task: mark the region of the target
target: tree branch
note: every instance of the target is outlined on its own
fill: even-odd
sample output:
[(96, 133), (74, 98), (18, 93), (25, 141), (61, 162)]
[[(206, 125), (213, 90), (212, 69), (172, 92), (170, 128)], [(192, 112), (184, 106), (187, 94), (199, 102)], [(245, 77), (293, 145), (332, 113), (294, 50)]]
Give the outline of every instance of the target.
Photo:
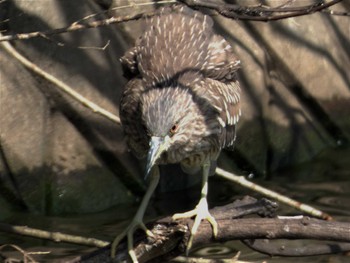
[(112, 17), (107, 19), (95, 21), (90, 22), (82, 24), (77, 22), (75, 22), (68, 26), (61, 28), (53, 29), (49, 30), (32, 32), (28, 33), (24, 33), (9, 35), (5, 35), (0, 37), (0, 42), (3, 41), (20, 40), (24, 40), (36, 37), (46, 37), (52, 35), (83, 30), (85, 29), (96, 28), (113, 24), (116, 24), (133, 20), (137, 20), (144, 17), (146, 18), (149, 17), (154, 16), (155, 12), (151, 12), (146, 14), (142, 13), (131, 15), (116, 17)]
[[(0, 43), (0, 44), (4, 49), (7, 52), (19, 61), (23, 65), (31, 71), (39, 75), (48, 81), (52, 83), (58, 88), (65, 93), (80, 103), (94, 112), (99, 114), (114, 122), (115, 123), (120, 124), (120, 118), (89, 100), (76, 91), (66, 84), (52, 75), (42, 69), (27, 59), (18, 52), (11, 44), (7, 42)], [(1, 39), (1, 32), (0, 37)]]
[[(225, 242), (230, 240), (281, 239), (306, 239), (350, 242), (350, 224), (341, 222), (331, 222), (307, 217), (293, 218), (282, 219), (276, 218), (253, 218), (233, 219), (229, 218), (217, 220), (219, 229), (218, 235), (216, 239), (213, 238), (211, 225), (207, 222), (203, 221), (193, 242), (194, 247), (210, 244), (213, 242)], [(156, 222), (151, 230), (156, 237), (155, 240), (137, 237), (139, 242), (135, 247), (135, 251), (139, 258), (140, 262), (146, 262), (157, 258), (157, 262), (164, 262), (172, 257), (184, 253), (193, 220), (186, 219), (177, 223), (160, 220)], [(288, 256), (297, 256), (339, 253), (341, 252), (350, 251), (350, 243), (336, 243), (312, 247), (312, 249), (308, 248), (291, 249), (287, 243), (283, 248)], [(128, 260), (127, 248), (124, 243), (120, 248), (118, 255), (118, 260)], [(261, 252), (274, 255), (277, 254), (276, 250), (269, 250), (266, 245), (264, 250), (256, 248)], [(254, 241), (251, 241), (250, 247), (254, 249)], [(284, 255), (282, 252), (277, 255)], [(338, 249), (330, 249), (335, 247)]]
[[(218, 223), (219, 229), (218, 235), (216, 239), (213, 238), (211, 225), (207, 222), (203, 221), (199, 229), (193, 242), (193, 246), (201, 246), (215, 242), (224, 242), (230, 240), (242, 240), (251, 248), (266, 254), (277, 255), (277, 250), (286, 250), (288, 256), (299, 256), (337, 253), (350, 251), (350, 243), (336, 243), (317, 246), (312, 246), (293, 249), (287, 242), (283, 247), (279, 246), (278, 248), (273, 244), (263, 246), (259, 239), (303, 239), (324, 240), (346, 242), (350, 242), (350, 223), (319, 220), (301, 216), (296, 217), (270, 218), (246, 218), (232, 219), (238, 216), (242, 216), (244, 210), (246, 214), (262, 212), (268, 210), (275, 210), (269, 208), (273, 203), (261, 200), (257, 201), (252, 198), (246, 198), (223, 207), (219, 207), (210, 210), (211, 214), (215, 217)], [(155, 238), (146, 237), (142, 231), (135, 232), (135, 252), (138, 258), (139, 262), (165, 262), (179, 255), (184, 253), (189, 236), (193, 221), (192, 219), (185, 219), (175, 222), (169, 217), (157, 221), (148, 225), (155, 237)], [(114, 260), (108, 259), (109, 253), (109, 248), (103, 248), (93, 254), (82, 257), (78, 260), (90, 262), (93, 260), (97, 261), (102, 258), (104, 262), (130, 262), (126, 241), (119, 245), (116, 258)]]
[(78, 236), (66, 234), (58, 232), (53, 232), (32, 228), (25, 226), (15, 226), (3, 223), (0, 223), (0, 231), (17, 234), (27, 236), (43, 239), (45, 239), (57, 242), (64, 242), (78, 244), (82, 245), (98, 247), (102, 247), (107, 246), (110, 242), (100, 240), (93, 238), (89, 238)]
[(238, 5), (232, 4), (223, 4), (216, 1), (200, 0), (177, 0), (193, 8), (199, 8), (197, 7), (205, 8), (216, 11), (223, 16), (231, 19), (244, 20), (265, 22), (272, 21), (280, 20), (288, 18), (307, 15), (324, 10), (344, 0), (334, 0), (327, 2), (323, 1), (319, 1), (313, 4), (308, 5), (304, 6), (290, 7), (276, 7), (256, 6), (246, 7)]
[(297, 209), (313, 216), (321, 218), (327, 220), (332, 220), (332, 218), (329, 214), (325, 213), (306, 204), (301, 203), (286, 196), (280, 194), (271, 190), (249, 181), (243, 176), (238, 176), (232, 173), (226, 171), (218, 167), (217, 166), (215, 173), (219, 176), (234, 182), (238, 184), (261, 194), (267, 197), (271, 198), (280, 202), (288, 205)]
[[(30, 263), (37, 263), (39, 262), (35, 261), (33, 257), (29, 253), (22, 249), (18, 246), (13, 244), (5, 244), (0, 246), (0, 254), (1, 252), (1, 251), (6, 249), (7, 248), (11, 248), (17, 251), (22, 254), (23, 258), (23, 262)], [(4, 258), (4, 262), (19, 262), (16, 259), (8, 258), (5, 260)]]
[[(217, 238), (213, 239), (211, 226), (207, 221), (203, 221), (194, 240), (193, 246), (200, 246), (214, 242), (225, 242), (229, 240), (240, 240), (253, 249), (269, 255), (296, 256), (336, 253), (350, 251), (350, 223), (319, 220), (303, 216), (293, 217), (261, 218), (236, 218), (246, 215), (256, 214), (272, 216), (277, 208), (275, 203), (263, 199), (258, 201), (253, 198), (247, 197), (225, 206), (211, 209), (211, 213), (217, 220), (219, 229)], [(156, 238), (146, 237), (143, 231), (135, 231), (135, 252), (140, 262), (165, 262), (172, 258), (184, 253), (193, 222), (192, 218), (174, 221), (169, 216), (147, 225)], [(18, 226), (11, 226), (1, 223), (0, 230), (13, 233), (52, 240), (58, 242), (68, 242), (77, 244), (97, 246), (103, 248), (88, 255), (77, 257), (72, 262), (98, 260), (95, 262), (129, 262), (128, 249), (125, 241), (118, 246), (116, 259), (111, 260), (109, 242), (88, 238), (78, 237), (70, 235)], [(260, 239), (306, 239), (336, 241), (341, 243), (324, 244), (299, 248), (291, 248), (289, 244), (276, 246), (265, 241), (261, 243)]]
[[(245, 6), (230, 4), (223, 4), (216, 1), (202, 0), (176, 0), (180, 3), (182, 3), (192, 8), (204, 8), (216, 11), (221, 15), (228, 18), (238, 20), (244, 20), (265, 22), (284, 19), (294, 17), (308, 15), (317, 12), (325, 12), (327, 8), (328, 8), (339, 3), (344, 0), (332, 0), (328, 2), (320, 1), (310, 5), (293, 7), (283, 6), (279, 7), (253, 6)], [(4, 41), (19, 40), (24, 40), (36, 37), (42, 37), (46, 38), (51, 35), (61, 34), (62, 33), (78, 31), (86, 29), (95, 28), (136, 20), (143, 18), (148, 18), (154, 16), (159, 11), (155, 11), (151, 12), (131, 15), (115, 17), (114, 16), (103, 20), (82, 23), (85, 19), (94, 16), (94, 14), (79, 20), (66, 27), (48, 30), (0, 36), (0, 42)], [(345, 12), (328, 12), (329, 14), (340, 13), (344, 15), (348, 14)], [(160, 1), (163, 3), (173, 3), (173, 1)], [(142, 4), (135, 4), (136, 6)], [(146, 3), (142, 3), (143, 6)]]

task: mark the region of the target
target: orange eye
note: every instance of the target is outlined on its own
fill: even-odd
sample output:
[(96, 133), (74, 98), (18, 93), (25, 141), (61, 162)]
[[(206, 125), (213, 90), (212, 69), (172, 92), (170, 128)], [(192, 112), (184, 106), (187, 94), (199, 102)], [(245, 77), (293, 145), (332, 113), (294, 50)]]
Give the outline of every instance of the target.
[(179, 124), (174, 124), (171, 128), (169, 132), (170, 132), (171, 135), (174, 135), (177, 131), (179, 126), (177, 125)]

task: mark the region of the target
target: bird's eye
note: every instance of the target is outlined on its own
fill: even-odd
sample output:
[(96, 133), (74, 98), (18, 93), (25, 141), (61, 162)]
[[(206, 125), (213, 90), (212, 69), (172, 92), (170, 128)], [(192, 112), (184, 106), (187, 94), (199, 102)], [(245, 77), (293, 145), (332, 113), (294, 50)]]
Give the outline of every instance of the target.
[(177, 131), (179, 127), (177, 123), (173, 125), (169, 131), (170, 133), (170, 135), (174, 135)]

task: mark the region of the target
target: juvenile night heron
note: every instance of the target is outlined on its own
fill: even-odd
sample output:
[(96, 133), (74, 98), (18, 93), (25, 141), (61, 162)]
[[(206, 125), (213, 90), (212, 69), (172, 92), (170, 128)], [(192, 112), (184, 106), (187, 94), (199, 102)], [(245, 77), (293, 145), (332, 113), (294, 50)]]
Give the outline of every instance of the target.
[(206, 219), (212, 224), (214, 237), (217, 233), (217, 224), (214, 218), (210, 215), (206, 198), (208, 188), (207, 184), (209, 173), (221, 150), (226, 147), (232, 147), (235, 140), (235, 128), (240, 116), (240, 88), (235, 74), (240, 64), (228, 42), (222, 37), (213, 32), (213, 22), (210, 17), (184, 6), (162, 8), (158, 14), (151, 19), (145, 32), (138, 40), (135, 46), (128, 51), (121, 60), (125, 74), (129, 79), (124, 91), (120, 105), (120, 115), (124, 130), (129, 146), (138, 157), (147, 157), (146, 176), (150, 175), (150, 185), (132, 222), (114, 241), (112, 247), (112, 256), (114, 256), (116, 247), (123, 237), (127, 235), (129, 252), (133, 261), (138, 262), (133, 249), (133, 233), (136, 228), (143, 228), (149, 236), (153, 234), (146, 229), (142, 221), (144, 213), (150, 198), (159, 181), (158, 164), (180, 163), (185, 172), (192, 173), (202, 168), (203, 176), (201, 198), (195, 209), (186, 213), (174, 215), (173, 219), (196, 216), (187, 248), (187, 253), (191, 247), (193, 238), (199, 226), (202, 219)]

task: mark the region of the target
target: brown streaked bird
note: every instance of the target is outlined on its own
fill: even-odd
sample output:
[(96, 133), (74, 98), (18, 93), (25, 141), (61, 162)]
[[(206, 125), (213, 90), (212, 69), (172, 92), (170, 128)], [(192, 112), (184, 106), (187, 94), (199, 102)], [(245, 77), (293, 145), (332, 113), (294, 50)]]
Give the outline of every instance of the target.
[(236, 125), (241, 114), (240, 107), (240, 87), (235, 74), (241, 63), (233, 53), (230, 44), (222, 37), (214, 33), (212, 19), (208, 16), (184, 6), (175, 6), (161, 9), (158, 14), (150, 19), (146, 30), (136, 43), (121, 59), (125, 74), (129, 79), (124, 90), (120, 105), (120, 116), (129, 147), (140, 158), (147, 157), (146, 176), (150, 174), (150, 184), (139, 208), (131, 224), (114, 241), (112, 245), (112, 256), (115, 256), (116, 247), (123, 237), (127, 236), (129, 253), (134, 263), (138, 261), (133, 248), (133, 233), (136, 228), (142, 228), (148, 235), (152, 235), (142, 222), (145, 210), (152, 194), (159, 181), (158, 164), (180, 163), (185, 172), (192, 173), (202, 168), (203, 176), (201, 198), (195, 209), (186, 213), (173, 215), (174, 219), (196, 216), (195, 221), (187, 247), (187, 253), (192, 245), (192, 241), (202, 219), (206, 219), (212, 224), (214, 237), (217, 233), (217, 224), (214, 218), (210, 215), (206, 198), (208, 186), (207, 181), (211, 169), (223, 148), (232, 147), (235, 141)]

